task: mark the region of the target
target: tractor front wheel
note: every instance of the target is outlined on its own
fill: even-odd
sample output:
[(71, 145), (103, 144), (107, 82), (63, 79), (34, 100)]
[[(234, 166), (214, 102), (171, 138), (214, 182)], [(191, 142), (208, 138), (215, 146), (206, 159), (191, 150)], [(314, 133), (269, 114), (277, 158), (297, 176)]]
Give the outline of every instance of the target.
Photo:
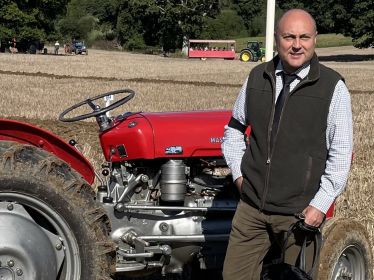
[(323, 236), (322, 243), (322, 247), (320, 257), (319, 276), (319, 280), (341, 279), (352, 280), (360, 280), (373, 279), (372, 274), (372, 255), (370, 242), (365, 227), (358, 222), (354, 220), (342, 218), (332, 218), (327, 220), (323, 227), (322, 232)]
[(115, 273), (115, 264), (116, 256), (114, 243), (109, 238), (110, 223), (104, 209), (97, 204), (94, 198), (94, 192), (88, 183), (66, 163), (47, 152), (32, 146), (6, 141), (0, 141), (0, 219), (1, 223), (0, 232), (0, 246), (1, 276), (5, 275), (5, 279), (15, 279), (15, 274), (23, 279), (34, 280), (46, 279), (51, 280), (80, 280), (84, 279), (109, 280), (111, 274)]
[(265, 62), (266, 58), (265, 60), (265, 55), (261, 55), (260, 59), (262, 61), (260, 62)]
[(243, 50), (240, 54), (240, 60), (244, 62), (254, 61), (253, 60), (253, 54), (249, 51), (247, 50)]

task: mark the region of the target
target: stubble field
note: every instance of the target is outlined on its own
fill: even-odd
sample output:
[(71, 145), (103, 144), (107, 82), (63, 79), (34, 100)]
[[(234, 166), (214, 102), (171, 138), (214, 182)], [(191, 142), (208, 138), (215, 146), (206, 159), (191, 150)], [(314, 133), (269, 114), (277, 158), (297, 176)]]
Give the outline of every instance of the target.
[[(88, 159), (98, 168), (103, 163), (103, 159), (97, 135), (98, 127), (91, 119), (85, 122), (63, 123), (58, 121), (58, 115), (68, 107), (89, 97), (113, 90), (128, 88), (133, 89), (136, 93), (135, 97), (127, 104), (112, 113), (117, 114), (129, 111), (171, 111), (232, 109), (234, 103), (242, 84), (250, 71), (258, 63), (243, 63), (239, 61), (213, 60), (204, 61), (183, 59), (174, 59), (136, 54), (90, 50), (89, 56), (0, 54), (0, 118), (8, 118), (27, 122), (51, 131), (67, 141), (72, 138), (76, 139)], [(342, 48), (317, 49), (317, 53), (320, 57), (323, 64), (336, 70), (344, 76), (351, 94), (354, 123), (354, 160), (346, 189), (337, 201), (335, 215), (339, 217), (348, 217), (362, 221), (366, 226), (372, 241), (374, 236), (374, 206), (373, 201), (374, 179), (374, 131), (373, 127), (374, 113), (374, 49), (357, 50), (352, 47), (340, 47)]]

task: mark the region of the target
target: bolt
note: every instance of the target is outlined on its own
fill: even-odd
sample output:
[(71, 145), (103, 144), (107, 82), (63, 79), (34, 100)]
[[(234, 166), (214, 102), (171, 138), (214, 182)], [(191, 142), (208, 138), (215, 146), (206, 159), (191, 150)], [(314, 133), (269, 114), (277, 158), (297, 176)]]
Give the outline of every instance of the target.
[(144, 193), (140, 193), (140, 196), (142, 199), (145, 198), (145, 194)]
[(8, 210), (11, 211), (13, 210), (13, 204), (8, 204), (7, 207)]
[(8, 260), (7, 264), (9, 267), (13, 267), (14, 265), (14, 261), (12, 260)]
[(145, 175), (141, 176), (142, 183), (143, 182), (148, 182), (148, 178), (149, 179), (147, 175)]
[(160, 224), (159, 227), (162, 232), (166, 232), (169, 228), (169, 225), (168, 224), (163, 222), (163, 223)]
[(22, 269), (18, 268), (16, 270), (16, 274), (19, 276), (21, 276), (23, 273)]
[(55, 247), (57, 250), (61, 250), (62, 248), (62, 244), (61, 243), (57, 243), (55, 246)]

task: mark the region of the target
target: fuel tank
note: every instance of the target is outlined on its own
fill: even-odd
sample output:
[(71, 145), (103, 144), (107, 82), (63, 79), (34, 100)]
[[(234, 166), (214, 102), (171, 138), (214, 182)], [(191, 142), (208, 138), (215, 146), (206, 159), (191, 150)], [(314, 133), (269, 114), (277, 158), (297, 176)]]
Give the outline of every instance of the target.
[(99, 134), (102, 147), (106, 160), (109, 160), (110, 149), (115, 152), (112, 156), (112, 161), (118, 161), (138, 159), (143, 159), (183, 157), (199, 157), (222, 156), (221, 151), (221, 145), (224, 133), (224, 126), (228, 124), (233, 111), (225, 110), (217, 111), (201, 111), (179, 112), (145, 113), (140, 113), (132, 115), (123, 120), (116, 121), (112, 128)]

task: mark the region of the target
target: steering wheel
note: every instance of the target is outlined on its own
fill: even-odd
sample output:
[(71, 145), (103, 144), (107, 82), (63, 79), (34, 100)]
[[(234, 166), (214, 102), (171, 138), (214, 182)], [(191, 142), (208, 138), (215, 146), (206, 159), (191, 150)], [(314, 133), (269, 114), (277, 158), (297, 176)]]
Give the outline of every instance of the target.
[[(126, 103), (134, 97), (135, 93), (134, 90), (126, 89), (119, 90), (110, 92), (99, 95), (76, 104), (70, 107), (61, 113), (58, 120), (65, 122), (72, 122), (86, 119), (92, 117), (94, 117), (105, 114), (105, 113), (118, 107)], [(117, 101), (109, 106), (104, 108), (100, 108), (100, 106), (96, 105), (91, 101), (97, 100), (106, 96), (119, 94), (121, 93), (130, 93), (129, 95)], [(68, 113), (85, 104), (87, 104), (94, 110), (93, 112), (69, 118), (63, 117)]]

